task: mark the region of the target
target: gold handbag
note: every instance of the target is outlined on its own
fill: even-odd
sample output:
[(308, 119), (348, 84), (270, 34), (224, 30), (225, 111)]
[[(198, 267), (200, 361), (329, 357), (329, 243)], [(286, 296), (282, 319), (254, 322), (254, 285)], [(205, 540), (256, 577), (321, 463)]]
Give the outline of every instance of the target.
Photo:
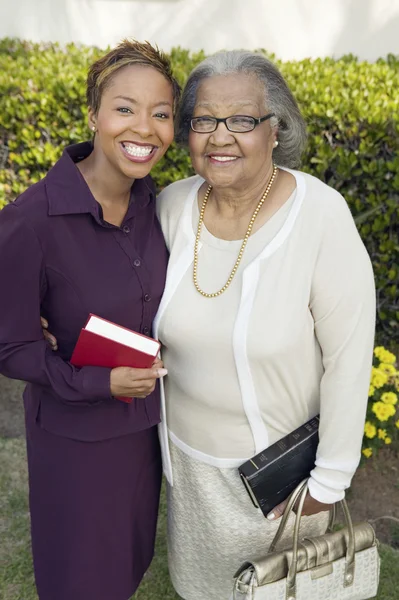
[[(232, 599), (237, 600), (365, 600), (376, 596), (378, 587), (380, 564), (378, 552), (378, 543), (372, 526), (367, 522), (353, 526), (346, 500), (341, 502), (347, 526), (339, 531), (332, 532), (335, 516), (335, 506), (331, 512), (329, 527), (326, 534), (312, 538), (305, 538), (299, 543), (299, 530), (302, 511), (308, 488), (308, 481), (304, 480), (291, 495), (274, 539), (266, 556), (258, 560), (245, 562), (236, 574)], [(281, 551), (274, 551), (282, 536), (290, 513), (298, 499), (299, 500), (293, 535), (293, 543), (291, 548)]]

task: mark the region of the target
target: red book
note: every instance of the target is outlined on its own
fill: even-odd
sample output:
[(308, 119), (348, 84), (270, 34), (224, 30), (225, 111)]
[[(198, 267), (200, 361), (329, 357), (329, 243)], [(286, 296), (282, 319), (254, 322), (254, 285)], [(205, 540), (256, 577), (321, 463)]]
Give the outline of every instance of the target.
[[(87, 322), (81, 331), (70, 361), (74, 365), (79, 367), (88, 366), (96, 366), (114, 368), (124, 366), (138, 368), (150, 368), (157, 356), (160, 348), (160, 343), (153, 339), (91, 314)], [(131, 398), (118, 398), (126, 402), (131, 402)]]

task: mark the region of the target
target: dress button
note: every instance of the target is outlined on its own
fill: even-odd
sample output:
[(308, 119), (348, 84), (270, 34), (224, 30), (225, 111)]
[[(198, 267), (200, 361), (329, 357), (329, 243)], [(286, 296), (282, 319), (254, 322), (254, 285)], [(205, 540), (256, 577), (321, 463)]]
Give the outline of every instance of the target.
[(147, 335), (151, 332), (150, 331), (149, 327), (144, 327), (143, 329), (143, 333), (146, 335)]
[(147, 302), (151, 301), (151, 298), (149, 294), (145, 294), (144, 296), (144, 300)]
[(130, 232), (130, 227), (126, 225), (123, 227), (123, 231), (125, 234), (129, 234)]
[(141, 261), (139, 259), (135, 259), (133, 264), (134, 264), (135, 267), (140, 267), (141, 265)]

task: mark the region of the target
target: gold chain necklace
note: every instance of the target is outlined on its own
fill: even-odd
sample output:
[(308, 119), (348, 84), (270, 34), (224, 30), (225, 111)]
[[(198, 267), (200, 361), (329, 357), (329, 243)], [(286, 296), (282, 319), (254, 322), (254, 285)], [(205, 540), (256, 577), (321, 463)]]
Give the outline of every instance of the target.
[(208, 187), (201, 208), (200, 213), (194, 249), (193, 275), (193, 279), (196, 290), (203, 296), (207, 298), (212, 298), (220, 296), (230, 285), (238, 269), (246, 246), (249, 238), (251, 234), (254, 223), (257, 216), (269, 193), (277, 174), (277, 167), (273, 164), (273, 172), (265, 190), (251, 218), (244, 238), (236, 261), (228, 279), (223, 287), (219, 291), (212, 293), (207, 293), (202, 290), (198, 283), (198, 251), (205, 210), (212, 188), (211, 184)]

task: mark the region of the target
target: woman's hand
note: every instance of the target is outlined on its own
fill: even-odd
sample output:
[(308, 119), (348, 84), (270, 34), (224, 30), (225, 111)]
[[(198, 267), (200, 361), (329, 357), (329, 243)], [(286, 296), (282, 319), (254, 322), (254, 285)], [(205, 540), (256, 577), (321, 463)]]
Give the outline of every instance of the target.
[(57, 340), (48, 330), (48, 324), (47, 320), (42, 317), (41, 318), (41, 323), (43, 334), (44, 337), (50, 346), (53, 351), (56, 351), (58, 348)]
[(168, 371), (163, 368), (163, 363), (158, 358), (150, 369), (138, 369), (127, 367), (120, 367), (112, 369), (110, 378), (111, 394), (116, 397), (128, 397), (145, 398), (154, 391), (157, 379), (166, 375)]
[[(319, 513), (324, 511), (328, 511), (332, 508), (333, 504), (328, 504), (322, 503), (310, 496), (308, 491), (303, 508), (302, 515), (307, 516)], [(288, 499), (276, 506), (267, 516), (267, 520), (275, 520), (282, 516), (283, 513), (288, 502)], [(297, 502), (294, 509), (296, 513)]]
[[(129, 367), (120, 367), (112, 369), (110, 381), (111, 394), (116, 397), (130, 397), (145, 398), (154, 391), (157, 379), (167, 374), (167, 370), (163, 368), (163, 362), (157, 357), (150, 369), (137, 369)], [(58, 349), (57, 339), (48, 330), (48, 321), (41, 316), (41, 324), (44, 337), (50, 346), (54, 351)]]

